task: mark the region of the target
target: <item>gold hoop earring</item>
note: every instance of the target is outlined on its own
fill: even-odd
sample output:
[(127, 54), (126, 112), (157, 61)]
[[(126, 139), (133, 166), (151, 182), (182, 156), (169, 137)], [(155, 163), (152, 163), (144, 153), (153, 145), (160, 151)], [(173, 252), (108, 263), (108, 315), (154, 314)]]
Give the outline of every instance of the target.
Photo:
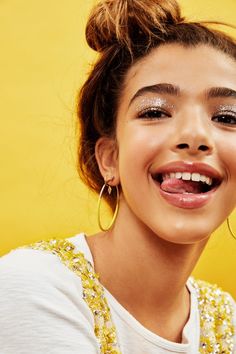
[(227, 219), (227, 223), (228, 229), (231, 235), (235, 240), (236, 238), (236, 237), (231, 227), (229, 217), (227, 217), (226, 221)]
[(111, 186), (107, 183), (113, 179), (113, 178), (108, 181), (105, 181), (105, 182), (101, 189), (99, 196), (97, 208), (97, 218), (98, 224), (101, 230), (103, 231), (107, 231), (111, 229), (116, 219), (118, 213), (119, 207), (119, 190), (118, 186), (115, 186), (116, 190), (116, 205), (114, 213), (111, 221), (108, 227), (106, 228), (102, 226), (101, 219), (100, 210), (102, 198), (104, 191), (107, 186), (108, 190), (108, 194), (110, 195), (112, 190), (112, 186)]

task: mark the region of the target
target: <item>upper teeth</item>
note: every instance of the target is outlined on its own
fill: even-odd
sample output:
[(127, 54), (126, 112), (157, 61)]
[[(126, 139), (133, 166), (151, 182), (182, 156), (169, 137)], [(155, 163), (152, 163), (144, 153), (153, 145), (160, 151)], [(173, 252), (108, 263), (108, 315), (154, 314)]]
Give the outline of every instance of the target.
[(209, 177), (198, 173), (180, 172), (175, 172), (171, 173), (167, 173), (163, 174), (163, 180), (164, 180), (168, 178), (173, 178), (185, 180), (199, 181), (204, 182), (209, 185), (212, 185), (212, 178)]

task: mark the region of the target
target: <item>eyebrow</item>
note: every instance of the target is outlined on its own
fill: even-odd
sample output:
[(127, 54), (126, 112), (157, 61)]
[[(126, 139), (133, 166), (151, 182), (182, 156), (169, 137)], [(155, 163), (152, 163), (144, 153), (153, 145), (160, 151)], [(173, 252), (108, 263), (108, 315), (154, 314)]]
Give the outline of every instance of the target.
[(206, 96), (208, 99), (213, 98), (229, 97), (236, 98), (236, 91), (232, 89), (224, 87), (214, 87), (212, 88), (206, 92)]
[[(144, 95), (149, 93), (166, 94), (173, 96), (180, 96), (181, 92), (180, 87), (178, 86), (166, 83), (160, 83), (155, 85), (147, 86), (143, 87), (137, 91), (130, 101), (129, 106), (130, 106), (133, 101), (138, 97), (144, 96)], [(216, 98), (228, 98), (226, 97), (236, 98), (236, 91), (230, 88), (224, 87), (213, 87), (207, 91), (206, 90), (205, 95), (207, 99)]]
[(174, 96), (176, 96), (180, 95), (180, 88), (177, 86), (171, 84), (163, 83), (159, 83), (161, 84), (150, 85), (152, 86), (147, 86), (143, 87), (137, 91), (130, 101), (129, 106), (130, 106), (133, 101), (138, 97), (142, 96), (148, 93), (166, 94)]

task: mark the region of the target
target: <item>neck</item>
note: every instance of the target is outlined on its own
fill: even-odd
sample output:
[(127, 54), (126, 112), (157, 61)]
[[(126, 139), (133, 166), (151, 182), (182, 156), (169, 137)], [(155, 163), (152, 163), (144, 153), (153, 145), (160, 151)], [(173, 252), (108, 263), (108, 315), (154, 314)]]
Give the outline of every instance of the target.
[[(121, 210), (115, 226), (110, 232), (99, 234), (97, 236), (89, 238), (88, 242), (94, 258), (95, 267), (95, 271), (99, 273), (101, 282), (122, 305), (142, 323), (153, 330), (153, 322), (157, 320), (152, 315), (157, 313), (163, 324), (170, 319), (170, 314), (174, 314), (181, 324), (180, 317), (182, 315), (182, 323), (179, 330), (173, 335), (162, 335), (169, 339), (176, 341), (180, 340), (179, 336), (184, 325), (188, 319), (189, 311), (189, 295), (186, 287), (186, 283), (206, 243), (206, 240), (193, 244), (176, 244), (165, 241), (149, 230), (135, 221), (131, 218), (127, 218), (127, 210), (124, 216)], [(160, 330), (157, 329), (158, 334), (161, 335)]]

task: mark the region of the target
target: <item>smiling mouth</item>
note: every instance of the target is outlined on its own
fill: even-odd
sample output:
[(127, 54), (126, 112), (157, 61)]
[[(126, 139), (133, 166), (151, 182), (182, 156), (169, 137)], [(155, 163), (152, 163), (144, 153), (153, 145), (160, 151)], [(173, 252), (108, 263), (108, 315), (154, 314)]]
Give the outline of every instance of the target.
[(173, 172), (169, 173), (158, 173), (151, 176), (159, 185), (161, 190), (168, 193), (175, 194), (204, 194), (216, 189), (221, 184), (221, 180), (217, 178), (213, 178), (209, 176), (195, 172), (194, 173), (186, 172)]

